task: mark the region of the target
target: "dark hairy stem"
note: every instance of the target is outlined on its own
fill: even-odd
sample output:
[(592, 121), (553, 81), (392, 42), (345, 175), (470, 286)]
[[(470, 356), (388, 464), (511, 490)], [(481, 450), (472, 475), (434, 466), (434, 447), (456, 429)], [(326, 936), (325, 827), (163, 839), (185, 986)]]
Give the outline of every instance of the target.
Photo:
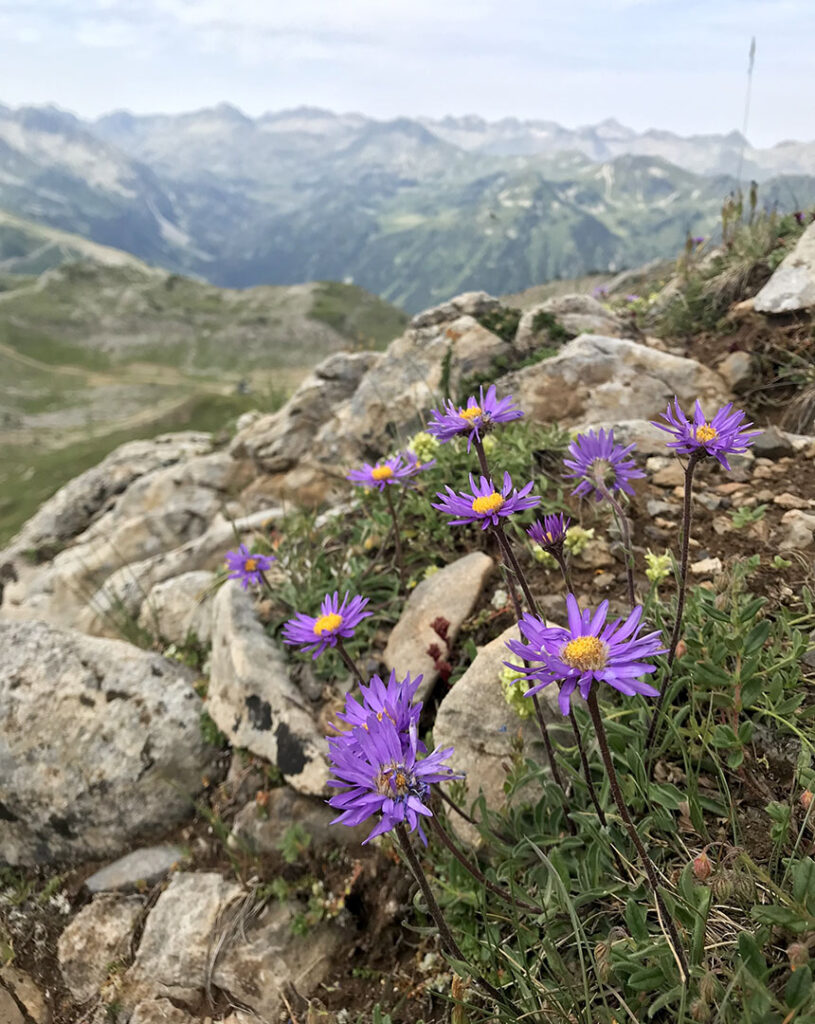
[[(429, 911), (438, 929), (442, 946), (451, 957), (462, 962), (467, 962), (455, 940), (435, 897), (406, 831), (404, 824), (400, 823), (394, 827), (403, 853), (410, 869), (421, 891)], [(477, 982), (491, 998), (509, 1008), (520, 1020), (520, 1012), (508, 998), (483, 977), (475, 975)]]
[(363, 677), (355, 663), (348, 653), (343, 644), (342, 640), (338, 637), (337, 639), (336, 648), (342, 660), (356, 680), (359, 685), (363, 685)]
[(657, 730), (660, 721), (665, 695), (670, 682), (671, 672), (681, 634), (682, 623), (686, 594), (690, 534), (692, 517), (692, 488), (694, 471), (699, 458), (698, 453), (694, 451), (690, 456), (686, 465), (681, 533), (681, 552), (676, 615), (667, 658), (667, 667), (661, 691), (652, 716), (645, 746), (645, 756), (649, 758), (656, 738)]
[(553, 556), (557, 562), (566, 586), (567, 593), (574, 593), (572, 586), (569, 569), (564, 555), (562, 549), (558, 553), (552, 552)]
[(435, 815), (429, 821), (432, 829), (443, 844), (448, 850), (473, 878), (504, 901), (515, 906), (520, 909), (539, 914), (545, 912), (542, 908), (513, 897), (506, 889), (488, 879), (473, 862), (468, 859), (458, 848), (455, 843), (447, 833)]
[(473, 439), (473, 444), (476, 450), (482, 475), (490, 479), (490, 473), (483, 444), (480, 438), (476, 436)]
[(598, 488), (610, 504), (619, 526), (625, 554), (629, 603), (632, 611), (636, 604), (634, 577), (634, 556), (628, 519), (622, 507), (603, 482), (598, 482)]
[(583, 745), (574, 711), (570, 707), (569, 717), (582, 765), (590, 796), (599, 820), (603, 827), (607, 826), (605, 814), (599, 802), (591, 776), (589, 762)]
[(398, 517), (396, 509), (394, 505), (390, 487), (386, 485), (385, 490), (388, 506), (393, 524), (395, 549), (397, 565), (399, 574), (400, 585), (403, 589), (405, 581), (405, 568), (404, 564), (400, 532), (398, 524)]
[(668, 913), (659, 891), (656, 871), (634, 825), (624, 801), (609, 748), (606, 735), (594, 688), (589, 693), (587, 704), (595, 730), (614, 799), (623, 822), (640, 858), (655, 899), (659, 916), (669, 933), (674, 955), (680, 968), (681, 980), (683, 985), (689, 974), (687, 962), (675, 924)]
[[(476, 828), (480, 828), (480, 823), (460, 807), (441, 787), (437, 787), (437, 791), (442, 801), (448, 805), (450, 809), (460, 816), (464, 820)], [(508, 845), (515, 845), (515, 839), (511, 836), (497, 831), (490, 826), (487, 826), (490, 833), (500, 841)]]
[(522, 570), (513, 550), (511, 543), (503, 528), (501, 523), (494, 528), (506, 558), (508, 567), (514, 575), (521, 588), (530, 611), (532, 615), (539, 617), (539, 611), (525, 575)]

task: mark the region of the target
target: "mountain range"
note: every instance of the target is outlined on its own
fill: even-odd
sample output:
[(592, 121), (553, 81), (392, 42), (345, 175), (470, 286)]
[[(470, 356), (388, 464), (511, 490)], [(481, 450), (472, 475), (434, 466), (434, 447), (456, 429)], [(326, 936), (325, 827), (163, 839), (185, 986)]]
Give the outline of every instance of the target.
[(785, 142), (769, 149), (752, 148), (739, 133), (684, 137), (661, 131), (636, 132), (611, 120), (571, 131), (551, 121), (487, 121), (476, 117), (380, 120), (305, 107), (251, 118), (225, 104), (188, 114), (139, 116), (120, 111), (89, 122), (53, 107), (0, 108), (0, 209), (126, 252), (158, 266), (230, 288), (320, 280), (351, 281), (413, 312), (465, 290), (479, 288), (498, 293), (514, 292), (549, 279), (618, 269), (676, 253), (688, 234), (711, 236), (716, 232), (722, 200), (742, 180), (759, 180), (762, 205), (794, 209), (815, 204), (815, 143)]

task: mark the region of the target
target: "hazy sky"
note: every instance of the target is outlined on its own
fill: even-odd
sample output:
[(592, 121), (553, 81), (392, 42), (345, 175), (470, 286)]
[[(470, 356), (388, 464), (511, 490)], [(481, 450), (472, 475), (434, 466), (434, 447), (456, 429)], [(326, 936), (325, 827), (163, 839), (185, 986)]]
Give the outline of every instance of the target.
[(570, 127), (614, 117), (635, 128), (660, 127), (684, 133), (723, 132), (742, 125), (750, 37), (758, 37), (749, 137), (755, 144), (768, 145), (786, 138), (815, 139), (815, 0), (296, 0), (0, 0), (0, 104), (54, 103), (88, 117), (122, 107), (138, 112), (177, 112), (227, 101), (252, 114), (305, 104), (381, 117), (478, 113), (490, 119), (505, 116), (552, 119)]

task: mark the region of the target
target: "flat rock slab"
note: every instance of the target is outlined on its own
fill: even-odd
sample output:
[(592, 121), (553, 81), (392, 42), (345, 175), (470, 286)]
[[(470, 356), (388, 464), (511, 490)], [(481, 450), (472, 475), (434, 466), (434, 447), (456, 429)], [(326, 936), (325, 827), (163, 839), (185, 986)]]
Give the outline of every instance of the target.
[(202, 787), (202, 776), (211, 772), (216, 752), (204, 743), (200, 728), (201, 702), (191, 685), (195, 675), (185, 667), (117, 640), (91, 638), (74, 631), (58, 629), (41, 622), (0, 623), (0, 807), (3, 819), (0, 831), (0, 859), (13, 864), (48, 864), (81, 857), (100, 858), (118, 854), (151, 829), (164, 828), (190, 815), (194, 798)]
[(754, 298), (754, 309), (759, 312), (774, 314), (794, 312), (815, 307), (815, 223), (808, 226), (793, 249), (777, 268), (770, 279)]
[(266, 633), (256, 617), (251, 597), (234, 581), (229, 581), (219, 591), (213, 606), (213, 634), (209, 693), (207, 712), (235, 746), (246, 748), (277, 766), (291, 786), (304, 793), (321, 794), (329, 775), (326, 757), (327, 744), (310, 713), (302, 694), (290, 680), (285, 656)]
[[(447, 657), (463, 622), (473, 611), (495, 562), (483, 552), (474, 552), (457, 560), (421, 582), (410, 595), (399, 620), (391, 632), (383, 657), (385, 664), (401, 678), (410, 673), (412, 678), (421, 673), (423, 677), (418, 693), (420, 699), (426, 698), (438, 676), (435, 658), (428, 653), (428, 648), (437, 647), (443, 659)], [(445, 620), (447, 640), (442, 639), (432, 625), (438, 620)]]
[[(521, 719), (504, 700), (500, 680), (505, 660), (515, 660), (505, 646), (507, 639), (519, 639), (518, 627), (513, 625), (481, 649), (466, 673), (458, 680), (440, 704), (433, 731), (434, 743), (443, 747), (454, 746), (455, 750), (449, 762), (455, 769), (466, 772), (468, 802), (475, 800), (482, 791), (489, 809), (498, 810), (505, 805), (504, 783), (505, 773), (502, 764), (510, 758), (510, 744), (520, 731), (525, 751), (541, 764), (545, 764), (545, 751), (535, 716)], [(573, 743), (572, 734), (557, 705), (557, 687), (549, 686), (540, 692), (539, 698), (549, 725), (549, 734), (553, 742)], [(450, 816), (450, 823), (461, 839), (476, 845), (480, 839), (477, 830), (454, 814)], [(529, 800), (536, 795), (531, 791), (527, 791)]]
[(171, 845), (159, 845), (135, 850), (96, 872), (85, 881), (85, 887), (93, 893), (133, 888), (143, 882), (148, 884), (157, 881), (184, 857), (184, 852), (180, 847)]

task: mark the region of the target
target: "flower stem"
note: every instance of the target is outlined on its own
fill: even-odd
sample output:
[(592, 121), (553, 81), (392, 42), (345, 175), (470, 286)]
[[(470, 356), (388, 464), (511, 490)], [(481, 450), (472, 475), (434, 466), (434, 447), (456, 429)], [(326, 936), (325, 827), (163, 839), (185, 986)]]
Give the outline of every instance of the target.
[[(537, 694), (532, 694), (532, 701), (539, 728), (544, 744), (547, 759), (553, 778), (561, 791), (561, 799), (564, 815), (564, 819), (571, 834), (576, 834), (576, 826), (568, 815), (564, 783), (557, 766), (554, 749), (549, 735), (547, 723)], [(508, 558), (513, 558), (509, 540), (501, 528), (497, 526), (495, 533), (502, 551), (506, 569)], [(517, 621), (521, 620), (523, 613), (513, 581), (513, 573), (507, 572), (507, 580)], [(531, 602), (531, 608), (537, 615), (537, 607), (530, 592), (528, 598)]]
[(507, 890), (488, 879), (473, 862), (468, 859), (459, 849), (440, 823), (435, 814), (429, 821), (431, 827), (439, 839), (448, 850), (473, 878), (504, 901), (515, 906), (520, 909), (539, 914), (544, 913), (544, 909), (513, 897)]
[(405, 578), (405, 570), (397, 512), (394, 505), (390, 487), (385, 485), (385, 490), (388, 506), (393, 524), (395, 549), (397, 565), (399, 573), (400, 588), (404, 590)]
[(346, 650), (341, 639), (337, 638), (336, 648), (342, 660), (356, 680), (359, 685), (363, 685), (363, 680), (362, 675), (357, 666)]
[(680, 969), (681, 980), (684, 985), (689, 973), (687, 963), (675, 924), (668, 913), (658, 889), (658, 880), (654, 866), (634, 825), (624, 801), (610, 751), (594, 688), (589, 691), (587, 703), (595, 730), (614, 799), (627, 831), (639, 855), (656, 902), (658, 914), (668, 931), (675, 958)]
[(685, 470), (685, 477), (682, 524), (681, 529), (681, 551), (676, 615), (667, 658), (667, 667), (661, 691), (653, 713), (645, 745), (645, 756), (649, 759), (655, 741), (666, 692), (669, 686), (672, 668), (681, 634), (682, 621), (686, 596), (690, 535), (692, 516), (692, 493), (693, 475), (700, 455), (695, 450), (689, 457)]
[[(440, 908), (403, 824), (399, 823), (394, 827), (403, 853), (410, 869), (421, 891), (429, 911), (438, 929), (442, 946), (453, 959), (466, 963), (466, 959), (456, 942)], [(495, 1000), (508, 1008), (520, 1019), (520, 1012), (508, 998), (481, 976), (474, 975), (480, 986)]]
[(630, 525), (627, 517), (622, 507), (604, 483), (597, 481), (595, 484), (611, 506), (615, 518), (619, 527), (625, 553), (627, 580), (628, 594), (630, 607), (633, 611), (636, 604), (634, 577), (634, 555), (631, 538)]
[(570, 707), (569, 717), (582, 765), (590, 796), (599, 820), (603, 827), (607, 826), (605, 814), (599, 802), (591, 775), (588, 760), (579, 730), (578, 724), (573, 710)]

